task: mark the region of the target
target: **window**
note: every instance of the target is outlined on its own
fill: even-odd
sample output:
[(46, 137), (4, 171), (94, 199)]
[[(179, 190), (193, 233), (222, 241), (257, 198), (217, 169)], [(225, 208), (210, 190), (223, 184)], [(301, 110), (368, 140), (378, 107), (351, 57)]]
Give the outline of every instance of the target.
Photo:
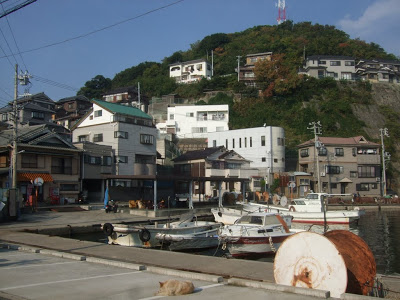
[(180, 69), (180, 67), (172, 67), (171, 70), (172, 72), (177, 71), (181, 70)]
[(187, 112), (186, 115), (186, 117), (194, 117), (194, 113), (192, 112)]
[(128, 157), (126, 156), (115, 156), (115, 163), (128, 163)]
[(262, 162), (266, 162), (266, 157), (262, 157), (261, 161), (262, 159)]
[(355, 62), (353, 61), (345, 61), (345, 66), (354, 66), (355, 64)]
[(42, 112), (38, 112), (32, 111), (32, 118), (37, 119), (44, 119), (44, 113)]
[(323, 147), (319, 149), (318, 154), (320, 156), (327, 156), (327, 148)]
[(131, 181), (121, 180), (111, 180), (111, 186), (115, 186), (118, 187), (118, 186), (123, 187), (131, 187)]
[(174, 120), (174, 114), (170, 114), (169, 117), (170, 120)]
[(356, 184), (356, 190), (359, 191), (369, 191), (369, 184), (367, 183), (362, 183), (360, 184)]
[(225, 131), (225, 130), (223, 126), (219, 126), (217, 127), (216, 128), (216, 132), (221, 132)]
[(350, 171), (350, 178), (357, 178), (357, 172), (355, 171)]
[(380, 174), (380, 168), (376, 166), (358, 166), (358, 177), (361, 178), (371, 178), (378, 177), (378, 174)]
[(217, 146), (217, 141), (215, 140), (213, 140), (213, 147), (217, 147), (216, 144)]
[(326, 65), (326, 61), (322, 60), (318, 62), (320, 63), (318, 64), (322, 65)]
[(68, 109), (73, 109), (74, 107), (74, 103), (72, 102), (73, 103), (68, 103)]
[(252, 137), (250, 137), (250, 147), (252, 147)]
[(140, 137), (140, 143), (143, 144), (152, 144), (150, 145), (154, 144), (154, 136), (152, 135), (145, 134), (141, 134)]
[(114, 137), (117, 138), (128, 139), (128, 132), (122, 131), (115, 131), (114, 133)]
[(308, 157), (309, 155), (309, 149), (308, 148), (306, 149), (301, 149), (300, 152), (300, 156), (303, 157)]
[(245, 137), (244, 143), (245, 141), (245, 146), (247, 149), (247, 137)]
[(261, 136), (261, 146), (265, 146), (265, 136)]
[(22, 154), (21, 163), (23, 168), (37, 168), (37, 164), (38, 158), (37, 160), (37, 155), (33, 154), (24, 154), (23, 156)]
[(343, 167), (339, 166), (325, 166), (326, 174), (338, 174), (343, 173)]
[(100, 134), (94, 134), (93, 138), (93, 142), (102, 142), (103, 140), (103, 135), (102, 133)]
[(101, 157), (97, 157), (91, 156), (89, 158), (89, 164), (96, 165), (100, 165), (101, 163)]
[(339, 61), (330, 61), (330, 66), (341, 66), (341, 62)]
[(274, 163), (278, 163), (278, 159), (276, 158), (274, 158)]
[(5, 168), (5, 167), (9, 167), (9, 156), (0, 156), (0, 167)]
[(98, 111), (94, 111), (94, 117), (101, 117), (102, 115), (102, 110), (96, 110)]
[(88, 142), (89, 140), (89, 135), (81, 135), (79, 136), (78, 137), (78, 141), (81, 142)]
[(239, 138), (239, 148), (242, 148), (242, 140), (243, 139)]
[(152, 164), (156, 161), (155, 160), (154, 156), (148, 155), (142, 155), (136, 154), (135, 157), (135, 163), (146, 164)]
[(56, 157), (52, 157), (52, 164), (51, 169), (52, 173), (57, 174), (67, 174), (72, 175), (72, 158), (66, 158)]
[(191, 131), (193, 132), (191, 133), (207, 133), (207, 127), (192, 127)]
[(342, 75), (342, 79), (347, 80), (351, 80), (352, 78), (352, 73), (344, 73), (344, 72), (340, 75)]
[(102, 159), (102, 165), (105, 166), (111, 166), (112, 161), (112, 157), (110, 156), (103, 156)]
[(344, 156), (344, 152), (343, 148), (335, 148), (335, 156)]
[(301, 178), (299, 181), (299, 184), (302, 185), (310, 185), (310, 179)]
[(78, 191), (78, 184), (60, 184), (60, 191)]
[(279, 138), (278, 136), (277, 141), (278, 146), (284, 146), (284, 138)]
[(8, 114), (6, 113), (4, 114), (2, 114), (2, 121), (8, 121)]
[(372, 183), (371, 185), (370, 183), (371, 189), (377, 189), (378, 187), (377, 183)]
[(235, 148), (235, 139), (233, 137), (232, 142), (232, 148)]
[(225, 148), (228, 149), (228, 139), (226, 139), (225, 144)]

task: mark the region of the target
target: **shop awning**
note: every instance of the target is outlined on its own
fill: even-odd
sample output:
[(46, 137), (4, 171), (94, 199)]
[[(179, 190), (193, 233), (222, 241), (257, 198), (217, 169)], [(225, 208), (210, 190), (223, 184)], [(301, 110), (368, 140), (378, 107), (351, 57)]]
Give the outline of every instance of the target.
[(37, 178), (39, 177), (43, 179), (44, 182), (53, 182), (53, 179), (51, 175), (47, 173), (18, 173), (18, 181), (32, 181)]

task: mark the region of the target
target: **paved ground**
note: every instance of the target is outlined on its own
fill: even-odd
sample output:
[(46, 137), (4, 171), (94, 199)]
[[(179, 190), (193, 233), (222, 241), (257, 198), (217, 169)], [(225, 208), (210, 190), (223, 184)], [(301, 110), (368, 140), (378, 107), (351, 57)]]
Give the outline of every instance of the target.
[[(120, 222), (145, 221), (149, 218), (126, 214), (106, 214), (101, 210), (88, 211), (60, 212), (42, 211), (30, 214), (23, 214), (19, 221), (0, 224), (0, 241), (4, 246), (11, 245), (25, 245), (24, 249), (39, 252), (31, 255), (42, 257), (47, 250), (51, 250), (47, 254), (59, 255), (64, 253), (64, 259), (69, 259), (68, 255), (86, 258), (88, 261), (70, 263), (74, 267), (91, 265), (88, 258), (101, 259), (114, 264), (114, 266), (101, 266), (106, 269), (88, 274), (79, 269), (53, 274), (51, 270), (53, 262), (43, 264), (50, 266), (50, 270), (41, 266), (35, 270), (40, 270), (40, 274), (47, 278), (44, 285), (47, 289), (54, 282), (56, 286), (65, 280), (69, 284), (84, 283), (82, 290), (94, 290), (91, 284), (96, 274), (105, 274), (112, 273), (112, 282), (122, 284), (114, 294), (89, 294), (81, 299), (125, 299), (128, 295), (130, 299), (141, 299), (152, 296), (158, 288), (157, 284), (145, 285), (146, 277), (135, 278), (151, 270), (166, 274), (159, 278), (155, 275), (153, 283), (169, 278), (182, 276), (195, 280), (201, 280), (205, 282), (197, 282), (195, 286), (209, 286), (211, 281), (210, 295), (206, 297), (206, 292), (191, 295), (195, 300), (198, 295), (205, 299), (218, 299), (217, 295), (237, 299), (235, 295), (245, 295), (249, 292), (249, 287), (225, 286), (231, 281), (238, 278), (249, 286), (255, 285), (258, 289), (250, 288), (252, 294), (256, 293), (252, 299), (257, 299), (258, 292), (261, 297), (265, 297), (265, 293), (272, 297), (276, 296), (275, 289), (280, 287), (274, 284), (272, 263), (201, 256), (165, 251), (161, 252), (156, 250), (115, 246), (93, 242), (73, 240), (56, 236), (39, 235), (26, 232), (27, 229), (31, 231), (35, 230), (39, 231), (51, 228), (68, 228), (72, 230), (78, 227), (85, 227), (89, 228), (107, 222)], [(27, 294), (18, 288), (21, 284), (16, 285), (9, 275), (11, 271), (4, 272), (3, 268), (7, 266), (9, 258), (0, 257), (0, 291), (32, 299), (62, 299), (62, 297), (50, 297), (52, 293), (48, 295), (35, 294), (30, 288), (38, 289), (29, 279), (21, 285), (28, 289)], [(128, 276), (134, 276), (127, 282), (133, 282), (136, 292), (130, 291), (129, 285), (123, 285), (123, 280), (117, 278), (119, 274), (132, 272), (125, 267), (134, 264), (142, 266), (148, 271), (139, 271)], [(307, 296), (291, 292), (297, 292), (302, 293), (304, 289), (297, 289), (282, 294), (278, 293), (279, 299), (301, 299)], [(22, 259), (14, 263), (9, 264), (21, 266), (19, 276), (26, 274), (24, 267), (31, 268), (30, 261), (43, 260), (43, 258), (31, 258), (27, 260)], [(394, 291), (400, 292), (400, 277), (387, 277), (384, 282)], [(215, 277), (225, 285), (213, 286)], [(105, 291), (113, 291), (104, 282)], [(74, 280), (74, 273), (84, 280)], [(139, 293), (137, 298), (131, 298), (131, 293)], [(224, 289), (234, 288), (232, 295)], [(97, 285), (99, 280), (107, 281), (106, 276), (102, 279), (96, 280)], [(119, 291), (123, 293), (121, 297), (116, 297)], [(60, 272), (65, 266), (55, 269)], [(36, 280), (36, 275), (27, 277)], [(260, 283), (268, 287), (259, 287)], [(100, 266), (92, 265), (94, 269)], [(305, 290), (311, 292), (317, 290)]]

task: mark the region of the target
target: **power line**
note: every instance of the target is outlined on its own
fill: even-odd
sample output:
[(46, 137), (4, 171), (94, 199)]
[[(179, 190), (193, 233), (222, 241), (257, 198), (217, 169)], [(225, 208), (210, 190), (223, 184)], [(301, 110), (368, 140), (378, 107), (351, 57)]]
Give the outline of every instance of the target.
[(56, 87), (62, 88), (68, 90), (76, 92), (78, 91), (78, 89), (70, 86), (69, 85), (57, 82), (54, 81), (49, 79), (46, 79), (36, 75), (31, 75), (33, 79), (39, 82), (55, 86)]
[(0, 13), (0, 18), (1, 18), (16, 11), (37, 1), (38, 0), (28, 0), (11, 8), (5, 11), (1, 14)]
[[(152, 10), (148, 11), (144, 13), (131, 18), (126, 19), (122, 21), (109, 25), (93, 31), (60, 41), (45, 45), (40, 47), (34, 48), (29, 50), (21, 51), (18, 54), (33, 52), (39, 50), (50, 47), (58, 45), (75, 40), (86, 37), (93, 34), (103, 31), (122, 24), (145, 16), (155, 12), (169, 7), (177, 4), (186, 0), (179, 0), (174, 2)], [(6, 55), (5, 56), (1, 56), (0, 58), (4, 58), (9, 56)]]

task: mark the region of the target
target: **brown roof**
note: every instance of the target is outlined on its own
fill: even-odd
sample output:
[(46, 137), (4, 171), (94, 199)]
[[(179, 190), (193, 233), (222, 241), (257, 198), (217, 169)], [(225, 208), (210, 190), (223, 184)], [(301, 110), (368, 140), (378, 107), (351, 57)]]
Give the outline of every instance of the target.
[[(376, 143), (368, 141), (362, 136), (358, 136), (354, 137), (345, 138), (339, 137), (318, 137), (319, 141), (325, 145), (346, 145), (363, 146), (361, 145), (370, 146), (374, 146), (378, 147), (381, 145)], [(298, 147), (302, 147), (309, 146), (314, 144), (314, 138), (303, 143), (298, 145)]]

